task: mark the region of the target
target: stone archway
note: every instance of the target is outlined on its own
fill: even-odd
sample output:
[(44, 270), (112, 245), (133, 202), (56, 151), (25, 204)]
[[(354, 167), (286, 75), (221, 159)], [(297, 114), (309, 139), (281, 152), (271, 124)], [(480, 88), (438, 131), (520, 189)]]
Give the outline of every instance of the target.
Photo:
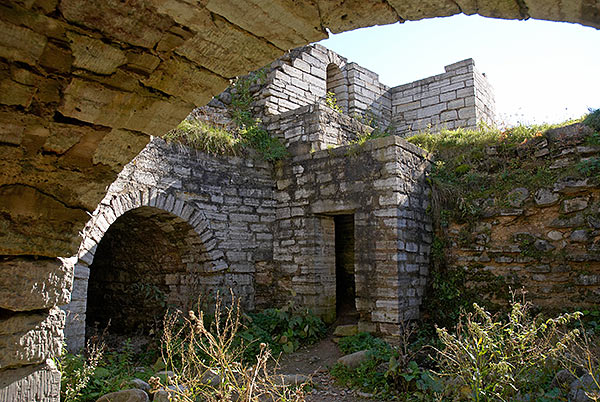
[[(215, 250), (216, 240), (202, 211), (171, 194), (149, 188), (141, 188), (134, 192), (112, 196), (102, 202), (83, 232), (84, 238), (77, 255), (72, 302), (63, 308), (67, 311), (65, 337), (69, 350), (79, 350), (84, 346), (86, 321), (93, 325), (97, 319), (99, 326), (105, 326), (108, 319), (112, 319), (116, 332), (125, 332), (144, 323), (141, 327), (142, 332), (147, 330), (149, 315), (144, 313), (137, 319), (124, 319), (135, 308), (141, 310), (138, 297), (153, 291), (155, 295), (146, 300), (149, 308), (163, 308), (168, 305), (184, 308), (191, 302), (191, 296), (207, 287), (214, 289), (220, 284), (220, 274), (227, 266), (221, 251)], [(127, 294), (131, 302), (125, 302), (122, 314), (105, 307), (120, 299), (120, 294)], [(102, 300), (106, 302), (101, 310), (89, 305), (88, 302), (98, 303)], [(151, 271), (153, 278), (143, 274), (144, 267)], [(92, 272), (93, 268), (105, 271), (95, 276)], [(161, 264), (169, 264), (172, 266), (161, 268)], [(87, 318), (88, 313), (92, 314), (91, 321)], [(129, 269), (125, 264), (133, 264)]]

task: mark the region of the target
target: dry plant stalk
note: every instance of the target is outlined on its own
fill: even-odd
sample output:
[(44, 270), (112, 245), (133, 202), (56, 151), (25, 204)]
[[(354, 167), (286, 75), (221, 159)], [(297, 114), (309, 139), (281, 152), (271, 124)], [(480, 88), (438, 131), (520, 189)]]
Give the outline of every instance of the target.
[(294, 389), (277, 381), (274, 370), (267, 368), (271, 355), (268, 345), (262, 344), (255, 364), (251, 365), (243, 362), (244, 345), (236, 346), (236, 335), (241, 326), (239, 302), (232, 293), (232, 303), (226, 307), (218, 294), (212, 323), (207, 329), (203, 310), (198, 313), (191, 311), (185, 317), (180, 311), (166, 314), (164, 322), (164, 333), (162, 341), (162, 353), (166, 368), (176, 375), (167, 379), (167, 384), (162, 384), (157, 377), (152, 378), (153, 391), (170, 386), (173, 400), (185, 402), (199, 401), (214, 402), (233, 401), (256, 402), (304, 402), (304, 394), (301, 388)]
[(561, 363), (573, 376), (582, 380), (584, 376), (588, 376), (589, 382), (583, 386), (587, 386), (584, 390), (587, 397), (594, 401), (600, 401), (600, 349), (597, 337), (591, 336), (581, 324), (580, 335), (574, 339), (570, 348), (562, 354)]

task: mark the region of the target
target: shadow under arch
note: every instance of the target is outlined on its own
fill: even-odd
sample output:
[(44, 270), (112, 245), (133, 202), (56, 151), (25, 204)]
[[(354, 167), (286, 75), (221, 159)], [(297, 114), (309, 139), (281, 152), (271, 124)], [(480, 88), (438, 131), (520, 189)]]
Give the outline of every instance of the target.
[(189, 224), (171, 213), (152, 207), (141, 207), (124, 213), (107, 230), (97, 248), (94, 260), (90, 267), (86, 316), (86, 336), (90, 337), (89, 329), (95, 327), (101, 329), (108, 327), (108, 333), (128, 336), (135, 335), (148, 335), (153, 329), (159, 328), (167, 307), (189, 310), (194, 306), (198, 296), (207, 303), (212, 297), (209, 292), (219, 287), (223, 275), (211, 271), (211, 262), (201, 239)]
[[(150, 315), (142, 313), (143, 299), (132, 297), (137, 293), (145, 296), (151, 310), (155, 311), (168, 305), (184, 309), (189, 307), (199, 294), (217, 290), (222, 282), (227, 265), (224, 259), (224, 253), (216, 248), (217, 241), (203, 212), (189, 203), (169, 193), (151, 188), (141, 188), (109, 197), (103, 200), (82, 232), (83, 240), (76, 258), (73, 296), (79, 298), (63, 308), (68, 312), (65, 333), (68, 350), (78, 351), (84, 346), (86, 335), (86, 321), (93, 326), (97, 321), (100, 328), (111, 318), (111, 327), (117, 332), (146, 332), (154, 322), (149, 322)], [(133, 314), (137, 305), (139, 319), (127, 318), (126, 312)], [(123, 259), (112, 270), (116, 258)], [(143, 267), (153, 274), (145, 275)], [(91, 281), (97, 281), (101, 286), (94, 285)]]

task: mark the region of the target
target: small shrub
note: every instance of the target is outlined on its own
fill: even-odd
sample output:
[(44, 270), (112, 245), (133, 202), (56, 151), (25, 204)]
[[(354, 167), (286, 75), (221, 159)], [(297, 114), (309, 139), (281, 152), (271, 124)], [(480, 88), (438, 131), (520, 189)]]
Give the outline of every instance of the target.
[(506, 401), (532, 393), (538, 393), (541, 385), (553, 371), (557, 360), (567, 349), (579, 333), (578, 329), (561, 333), (561, 328), (579, 317), (581, 313), (565, 314), (553, 319), (544, 320), (530, 316), (528, 303), (513, 302), (511, 310), (505, 322), (498, 320), (482, 308), (475, 304), (473, 312), (463, 316), (453, 335), (443, 328), (438, 328), (437, 332), (444, 346), (438, 353), (440, 374), (461, 380), (454, 392), (458, 396), (466, 394), (461, 388), (461, 384), (469, 388), (468, 397), (476, 401)]
[(584, 118), (582, 122), (587, 125), (593, 129), (597, 132), (600, 132), (600, 109), (589, 109), (590, 113)]

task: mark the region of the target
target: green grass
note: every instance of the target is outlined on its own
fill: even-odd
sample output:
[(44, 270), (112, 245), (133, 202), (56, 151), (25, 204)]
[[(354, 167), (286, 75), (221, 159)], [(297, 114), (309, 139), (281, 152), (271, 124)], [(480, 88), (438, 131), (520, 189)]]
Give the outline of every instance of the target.
[(169, 141), (175, 141), (209, 154), (216, 155), (242, 155), (252, 148), (264, 161), (275, 162), (288, 156), (288, 152), (279, 139), (271, 136), (261, 124), (260, 120), (253, 115), (252, 108), (255, 99), (250, 91), (251, 86), (264, 83), (265, 77), (264, 69), (257, 72), (237, 79), (231, 90), (232, 99), (228, 110), (236, 127), (230, 130), (213, 125), (207, 122), (196, 120), (185, 120), (175, 129), (166, 134), (164, 138)]
[(186, 119), (179, 124), (176, 129), (170, 131), (164, 136), (165, 140), (177, 142), (181, 143), (189, 147), (194, 148), (211, 155), (238, 155), (242, 153), (241, 144), (240, 139), (236, 137), (224, 128), (217, 127), (203, 121), (197, 120), (188, 120)]

